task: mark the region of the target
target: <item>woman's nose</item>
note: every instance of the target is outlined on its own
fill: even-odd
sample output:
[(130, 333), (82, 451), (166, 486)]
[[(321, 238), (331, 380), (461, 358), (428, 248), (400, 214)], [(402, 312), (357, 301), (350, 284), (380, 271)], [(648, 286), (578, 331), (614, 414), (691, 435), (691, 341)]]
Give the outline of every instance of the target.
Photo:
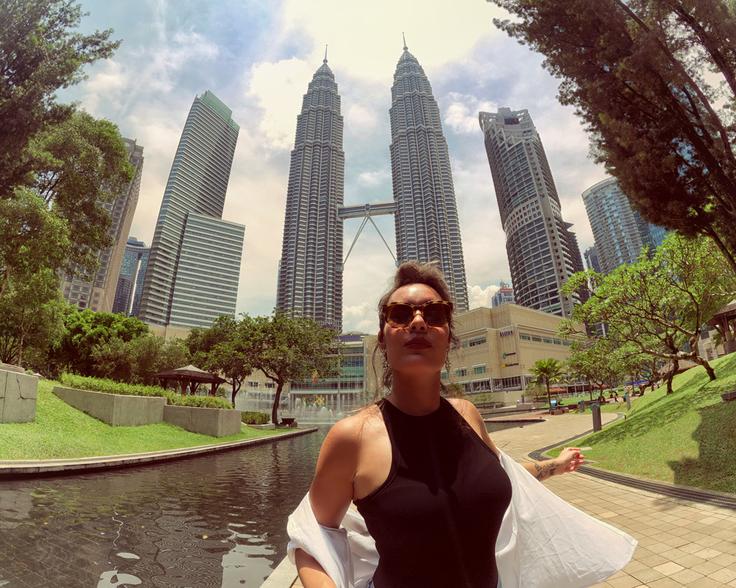
[(410, 330), (413, 331), (419, 330), (422, 331), (426, 331), (427, 327), (426, 323), (420, 310), (416, 310), (413, 318), (410, 324)]

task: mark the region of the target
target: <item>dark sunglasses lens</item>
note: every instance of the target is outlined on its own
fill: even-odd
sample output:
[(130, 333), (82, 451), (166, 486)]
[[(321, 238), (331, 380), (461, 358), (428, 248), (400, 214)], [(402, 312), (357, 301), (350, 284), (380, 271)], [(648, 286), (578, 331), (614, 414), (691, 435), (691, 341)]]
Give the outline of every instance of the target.
[(430, 325), (437, 326), (446, 324), (448, 322), (447, 309), (445, 305), (438, 303), (433, 303), (424, 307), (423, 314), (425, 322)]
[(413, 311), (410, 306), (401, 304), (403, 305), (396, 305), (388, 307), (387, 320), (391, 323), (401, 325), (406, 325), (410, 323), (413, 317)]

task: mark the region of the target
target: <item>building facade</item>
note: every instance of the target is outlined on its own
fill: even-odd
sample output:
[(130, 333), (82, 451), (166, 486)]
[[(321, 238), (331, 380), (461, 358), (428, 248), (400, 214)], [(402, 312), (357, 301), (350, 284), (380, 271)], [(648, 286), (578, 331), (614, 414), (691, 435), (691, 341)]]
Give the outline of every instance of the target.
[(447, 145), (441, 125), (439, 109), (427, 77), (417, 60), (405, 46), (395, 71), (391, 90), (392, 104), (390, 109), (391, 141), (390, 149), (394, 200), (397, 206), (395, 220), (397, 258), (399, 263), (406, 261), (435, 262), (443, 272), (458, 311), (468, 310), (467, 286), (461, 237), (453, 182)]
[(323, 325), (340, 332), (342, 328), (343, 227), (338, 215), (338, 208), (343, 205), (344, 183), (343, 122), (340, 110), (340, 98), (334, 76), (325, 56), (322, 66), (316, 71), (303, 99), (301, 112), (298, 116), (294, 148), (291, 154), (281, 258), (279, 262), (277, 293), (277, 308), (292, 315), (308, 317)]
[(503, 304), (510, 303), (514, 303), (514, 294), (513, 289), (511, 285), (504, 282), (500, 282), (499, 289), (492, 298), (492, 302), (491, 307), (495, 308)]
[(602, 273), (609, 273), (619, 266), (637, 261), (643, 247), (655, 248), (664, 237), (664, 229), (647, 223), (630, 204), (615, 178), (607, 178), (584, 191), (582, 195), (593, 234)]
[(169, 324), (173, 325), (197, 327), (208, 327), (221, 315), (235, 316), (245, 226), (189, 211), (186, 216), (177, 269), (174, 281)]
[(560, 288), (573, 273), (584, 270), (575, 234), (570, 230), (572, 225), (564, 221), (556, 188), (541, 139), (527, 110), (514, 111), (502, 107), (497, 113), (481, 112), (479, 117), (502, 223), (506, 236), (506, 246), (516, 304), (564, 317), (571, 316), (573, 305), (580, 302), (580, 295), (564, 296)]
[(64, 276), (61, 285), (62, 294), (68, 302), (82, 308), (89, 308), (95, 311), (109, 312), (113, 310), (119, 274), (126, 247), (126, 243), (139, 197), (140, 185), (144, 159), (142, 146), (138, 145), (135, 140), (123, 138), (130, 163), (133, 168), (133, 176), (130, 182), (112, 201), (103, 205), (110, 212), (111, 224), (108, 232), (113, 244), (101, 250), (98, 254), (98, 270), (92, 274), (88, 274), (80, 269), (72, 275)]
[(585, 264), (587, 270), (592, 270), (598, 273), (601, 273), (601, 267), (596, 246), (594, 245), (585, 250), (584, 254)]
[[(182, 244), (189, 213), (221, 220), (239, 127), (233, 119), (231, 110), (209, 90), (202, 95), (196, 97), (189, 112), (173, 162), (165, 190), (153, 238), (141, 299), (139, 318), (150, 324), (164, 326), (172, 324), (172, 307), (178, 272), (185, 270), (181, 264)], [(242, 252), (242, 242), (232, 254), (239, 256)], [(221, 275), (218, 279), (231, 280), (233, 275)], [(193, 321), (187, 326), (202, 326), (199, 321)], [(178, 314), (176, 320), (182, 320), (183, 314)], [(234, 279), (239, 279), (239, 270)]]
[(474, 393), (488, 393), (488, 401), (506, 405), (513, 404), (520, 400), (527, 387), (534, 379), (531, 369), (537, 360), (551, 358), (564, 361), (570, 357), (571, 342), (559, 336), (557, 332), (562, 320), (559, 316), (512, 304), (506, 304), (496, 308), (477, 308), (455, 316), (456, 331), (460, 341), (460, 349), (450, 350), (450, 372), (443, 370), (442, 379), (445, 384), (458, 384), (471, 400)]
[(145, 243), (131, 236), (127, 242), (119, 274), (112, 312), (133, 316), (138, 316), (143, 282), (150, 252), (150, 248), (146, 247)]

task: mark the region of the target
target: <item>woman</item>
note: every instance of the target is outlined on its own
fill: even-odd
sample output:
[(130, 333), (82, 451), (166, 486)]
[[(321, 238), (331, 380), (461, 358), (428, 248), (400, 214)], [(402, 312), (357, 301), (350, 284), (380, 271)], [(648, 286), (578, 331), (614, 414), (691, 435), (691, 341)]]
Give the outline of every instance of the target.
[[(380, 322), (377, 346), (384, 358), (383, 382), (391, 392), (381, 401), (333, 425), (323, 443), (308, 496), (315, 519), (322, 527), (338, 529), (351, 503), (355, 504), (375, 542), (379, 560), (370, 585), (378, 587), (497, 587), (498, 577), (494, 548), (502, 519), (511, 499), (511, 484), (499, 462), (499, 452), (486, 431), (482, 417), (472, 403), (461, 399), (442, 398), (441, 369), (446, 365), (450, 345), (458, 343), (453, 330), (452, 303), (442, 274), (433, 266), (409, 262), (398, 268), (393, 286), (379, 302)], [(557, 459), (522, 464), (537, 480), (576, 470), (584, 461), (578, 448), (566, 448)], [(295, 549), (295, 560), (304, 588), (336, 586), (315, 558), (302, 549)]]

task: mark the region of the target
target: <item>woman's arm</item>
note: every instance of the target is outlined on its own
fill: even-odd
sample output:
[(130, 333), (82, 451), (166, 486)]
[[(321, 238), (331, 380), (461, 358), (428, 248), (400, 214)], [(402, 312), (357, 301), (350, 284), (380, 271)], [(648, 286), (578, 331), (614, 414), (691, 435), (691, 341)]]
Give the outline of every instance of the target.
[[(529, 473), (542, 482), (552, 476), (574, 471), (584, 463), (584, 457), (580, 452), (579, 448), (565, 448), (557, 458), (541, 461), (535, 461), (520, 463)], [(473, 403), (463, 399), (455, 406), (460, 410), (461, 414), (469, 423), (493, 452), (500, 456), (497, 448), (491, 439), (487, 431), (482, 417)]]
[[(354, 418), (347, 418), (336, 423), (330, 430), (322, 444), (313, 480), (309, 491), (311, 507), (318, 523), (326, 527), (338, 528), (353, 498), (353, 479), (357, 468), (359, 444), (359, 425)], [(321, 565), (310, 555), (299, 548), (295, 553), (298, 573), (305, 588), (334, 588), (335, 584), (325, 572)]]

